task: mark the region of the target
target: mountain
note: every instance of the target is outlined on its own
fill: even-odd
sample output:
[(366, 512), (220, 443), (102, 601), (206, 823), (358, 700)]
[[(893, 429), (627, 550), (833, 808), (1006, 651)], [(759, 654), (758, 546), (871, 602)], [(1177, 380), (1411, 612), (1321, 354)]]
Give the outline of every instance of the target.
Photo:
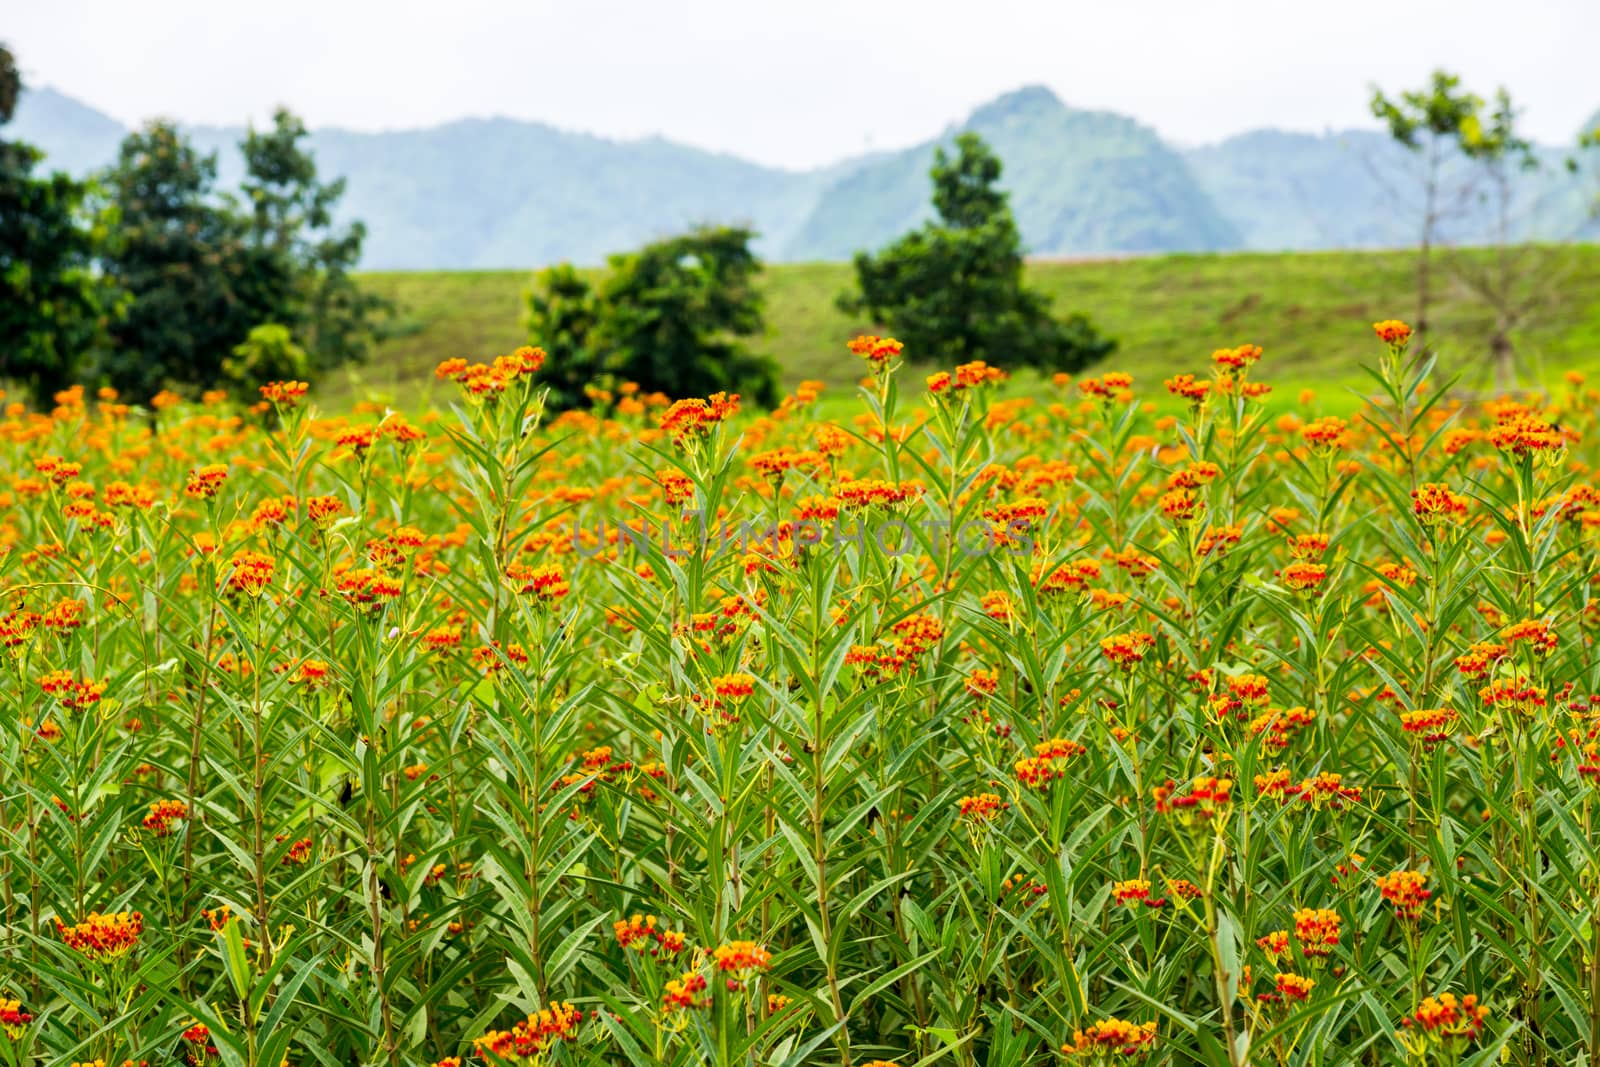
[[(1178, 150), (1132, 118), (1068, 107), (1047, 89), (1029, 86), (981, 106), (935, 141), (808, 171), (783, 170), (661, 139), (617, 140), (509, 118), (469, 119), (418, 129), (366, 133), (323, 127), (309, 140), (322, 174), (348, 179), (340, 216), (367, 223), (366, 269), (526, 268), (568, 259), (585, 265), (701, 222), (743, 223), (759, 231), (758, 252), (772, 260), (837, 260), (886, 243), (928, 218), (933, 150), (962, 130), (975, 130), (997, 150), (1025, 244), (1035, 256), (1241, 249), (1280, 250), (1393, 246), (1415, 241), (1415, 158), (1376, 130), (1311, 134), (1259, 129), (1207, 146)], [(111, 162), (127, 129), (115, 120), (51, 88), (25, 91), (15, 118), (0, 134), (36, 144), (47, 152), (47, 164), (83, 176)], [(1593, 162), (1574, 175), (1566, 166), (1567, 150), (1542, 149), (1539, 174), (1516, 176), (1515, 232), (1559, 239), (1600, 236), (1600, 224), (1590, 210), (1600, 186), (1600, 166)], [(239, 183), (241, 127), (198, 126), (186, 130), (201, 149), (217, 152), (223, 188)], [(1491, 230), (1488, 203), (1476, 196), (1456, 206), (1446, 230), (1456, 239), (1481, 241)]]
[[(1378, 131), (1352, 130), (1316, 135), (1260, 129), (1184, 153), (1202, 188), (1239, 229), (1251, 250), (1277, 251), (1408, 246), (1418, 240), (1422, 205), (1423, 159)], [(1568, 168), (1574, 150), (1533, 146), (1539, 165), (1535, 171), (1512, 170), (1508, 222), (1512, 237), (1561, 241), (1600, 236), (1589, 203), (1600, 190), (1600, 183)], [(1440, 238), (1460, 243), (1485, 243), (1494, 240), (1496, 213), (1493, 188), (1478, 168), (1457, 153), (1444, 157), (1442, 186), (1452, 191), (1440, 199)]]
[(82, 175), (107, 164), (115, 157), (118, 145), (127, 132), (122, 124), (98, 111), (50, 88), (24, 90), (12, 121), (0, 131), (0, 136), (33, 144), (45, 150), (49, 166), (76, 175)]
[[(368, 224), (364, 266), (373, 269), (530, 267), (569, 258), (583, 264), (601, 263), (608, 255), (707, 221), (752, 224), (762, 235), (760, 251), (774, 256), (803, 221), (823, 186), (838, 177), (838, 168), (793, 173), (659, 139), (620, 141), (560, 130), (546, 124), (495, 118), (463, 120), (425, 129), (368, 133), (326, 128), (312, 131), (310, 145), (321, 174), (348, 179), (339, 214)], [(35, 143), (47, 152), (47, 164), (81, 175), (110, 163), (126, 130), (121, 124), (49, 88), (26, 92), (6, 136)], [(233, 188), (243, 173), (237, 146), (246, 133), (242, 127), (199, 126), (185, 129), (200, 150), (218, 153), (220, 185)]]
[(877, 248), (930, 216), (928, 174), (936, 148), (961, 131), (978, 132), (1004, 162), (1001, 185), (1007, 189), (1028, 249), (1035, 254), (1070, 254), (1240, 248), (1241, 235), (1201, 188), (1184, 159), (1148, 128), (1117, 114), (1069, 109), (1049, 89), (1030, 87), (999, 97), (938, 139), (863, 166), (827, 189), (800, 231), (784, 249), (789, 259), (845, 259), (860, 247)]
[[(344, 175), (349, 183), (341, 213), (367, 221), (366, 266), (385, 269), (526, 267), (570, 259), (583, 264), (603, 263), (605, 256), (707, 221), (750, 224), (763, 235), (760, 250), (771, 256), (801, 221), (828, 174), (787, 172), (657, 139), (622, 142), (562, 131), (543, 124), (498, 118), (463, 120), (424, 130), (372, 133), (327, 129), (314, 131), (309, 142), (323, 175)], [(222, 168), (218, 176), (225, 186), (237, 182), (238, 154), (230, 148), (243, 137), (243, 130), (208, 128), (194, 131), (196, 142), (235, 166)]]

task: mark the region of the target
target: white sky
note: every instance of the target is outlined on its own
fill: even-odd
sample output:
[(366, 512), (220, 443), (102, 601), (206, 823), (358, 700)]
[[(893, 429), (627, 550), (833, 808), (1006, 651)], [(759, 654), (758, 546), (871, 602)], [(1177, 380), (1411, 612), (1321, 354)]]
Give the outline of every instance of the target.
[(930, 137), (983, 101), (1026, 83), (1047, 84), (1070, 105), (1125, 112), (1180, 143), (1202, 143), (1263, 125), (1311, 131), (1365, 124), (1369, 84), (1395, 90), (1418, 85), (1436, 65), (1456, 71), (1485, 97), (1503, 83), (1523, 106), (1526, 129), (1537, 140), (1566, 144), (1600, 104), (1600, 0), (746, 0), (253, 0), (15, 0), (0, 28), (32, 84), (53, 86), (129, 124), (158, 114), (193, 123), (239, 124), (285, 103), (314, 125), (371, 129), (416, 127), (465, 116), (507, 115), (620, 138), (656, 134), (774, 164), (798, 167), (831, 162), (866, 149), (899, 147)]

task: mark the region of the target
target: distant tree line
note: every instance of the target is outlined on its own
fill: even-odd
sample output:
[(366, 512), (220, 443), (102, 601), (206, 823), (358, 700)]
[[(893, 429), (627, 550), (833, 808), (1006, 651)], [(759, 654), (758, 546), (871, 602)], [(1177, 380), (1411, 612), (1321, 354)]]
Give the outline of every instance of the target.
[[(230, 389), (246, 396), (265, 379), (306, 377), (365, 355), (388, 305), (356, 284), (352, 272), (360, 257), (365, 229), (358, 223), (338, 227), (332, 217), (345, 183), (322, 181), (304, 144), (308, 131), (292, 113), (279, 109), (267, 131), (251, 130), (241, 144), (245, 175), (237, 195), (217, 190), (217, 157), (200, 154), (170, 122), (154, 122), (123, 140), (115, 164), (88, 182), (41, 170), (42, 154), (29, 145), (0, 138), (0, 378), (24, 385), (41, 403), (70, 383), (110, 386), (139, 401), (164, 388)], [(0, 45), (0, 136), (20, 96), (21, 78), (12, 52)]]
[[(771, 359), (751, 353), (746, 342), (764, 332), (762, 295), (753, 282), (762, 265), (749, 249), (754, 233), (738, 227), (704, 228), (613, 257), (602, 282), (594, 286), (569, 262), (541, 271), (526, 296), (525, 322), (531, 339), (550, 355), (544, 373), (556, 406), (579, 406), (590, 386), (627, 382), (674, 397), (704, 396), (719, 390), (738, 391), (747, 399), (768, 406), (777, 399), (779, 368)], [(980, 360), (1001, 366), (1072, 372), (1108, 355), (1116, 347), (1079, 312), (1057, 319), (1046, 297), (1024, 285), (1022, 239), (1005, 193), (997, 187), (1003, 165), (976, 134), (958, 136), (954, 159), (940, 148), (931, 170), (936, 218), (877, 254), (862, 252), (855, 259), (856, 287), (838, 297), (839, 306), (898, 336), (917, 361), (952, 365)]]

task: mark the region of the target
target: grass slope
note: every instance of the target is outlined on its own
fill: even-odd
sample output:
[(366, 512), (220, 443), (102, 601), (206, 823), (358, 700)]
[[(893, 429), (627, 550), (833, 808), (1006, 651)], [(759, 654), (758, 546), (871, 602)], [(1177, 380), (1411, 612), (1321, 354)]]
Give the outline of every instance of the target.
[[(1414, 314), (1411, 252), (1342, 252), (1329, 253), (1170, 255), (1087, 262), (1038, 262), (1028, 265), (1030, 281), (1054, 297), (1058, 311), (1083, 309), (1122, 344), (1110, 363), (1148, 381), (1182, 371), (1203, 371), (1211, 350), (1249, 341), (1266, 348), (1269, 377), (1283, 386), (1360, 384), (1359, 362), (1373, 357), (1370, 322)], [(383, 343), (373, 360), (327, 390), (340, 396), (413, 402), (431, 396), (431, 370), (440, 360), (456, 356), (484, 359), (526, 341), (520, 322), (527, 272), (391, 272), (364, 276), (369, 286), (402, 304), (398, 334)], [(838, 387), (856, 381), (860, 369), (843, 342), (872, 326), (837, 311), (833, 298), (852, 281), (847, 263), (772, 265), (766, 273), (769, 333), (758, 346), (779, 358), (788, 383), (815, 377)], [(1578, 245), (1549, 250), (1540, 283), (1542, 305), (1518, 339), (1524, 374), (1543, 381), (1555, 369), (1600, 369), (1600, 245)], [(1461, 287), (1446, 284), (1433, 317), (1433, 342), (1446, 363), (1472, 374), (1485, 355), (1490, 312)]]

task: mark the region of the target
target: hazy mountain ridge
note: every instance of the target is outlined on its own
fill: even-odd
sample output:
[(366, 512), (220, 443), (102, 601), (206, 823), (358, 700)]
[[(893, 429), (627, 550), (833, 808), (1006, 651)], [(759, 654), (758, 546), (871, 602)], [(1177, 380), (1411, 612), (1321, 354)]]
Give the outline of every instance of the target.
[[(367, 133), (328, 128), (313, 131), (311, 143), (323, 175), (345, 175), (349, 187), (340, 213), (368, 224), (365, 268), (378, 269), (531, 267), (566, 259), (586, 264), (700, 222), (748, 223), (761, 234), (759, 251), (773, 260), (836, 260), (886, 243), (928, 217), (928, 172), (935, 145), (968, 128), (987, 139), (1005, 162), (1004, 179), (1029, 251), (1040, 255), (1393, 246), (1413, 241), (1412, 218), (1402, 207), (1410, 158), (1378, 131), (1303, 134), (1261, 129), (1198, 148), (1176, 150), (1151, 129), (1124, 115), (1068, 108), (1048, 89), (1028, 86), (982, 106), (939, 138), (901, 151), (854, 158), (832, 167), (797, 173), (657, 138), (623, 141), (507, 118), (465, 119), (427, 128)], [(127, 128), (87, 105), (48, 88), (27, 92), (5, 136), (38, 144), (51, 164), (80, 175), (111, 162)], [(1591, 191), (1565, 171), (1563, 150), (1541, 149), (1545, 172), (1519, 181), (1518, 230), (1559, 239), (1595, 234)], [(201, 126), (187, 130), (200, 148), (218, 153), (221, 184), (231, 188), (239, 180), (241, 127)], [(1486, 232), (1483, 205), (1466, 204), (1452, 223), (1457, 238)]]

